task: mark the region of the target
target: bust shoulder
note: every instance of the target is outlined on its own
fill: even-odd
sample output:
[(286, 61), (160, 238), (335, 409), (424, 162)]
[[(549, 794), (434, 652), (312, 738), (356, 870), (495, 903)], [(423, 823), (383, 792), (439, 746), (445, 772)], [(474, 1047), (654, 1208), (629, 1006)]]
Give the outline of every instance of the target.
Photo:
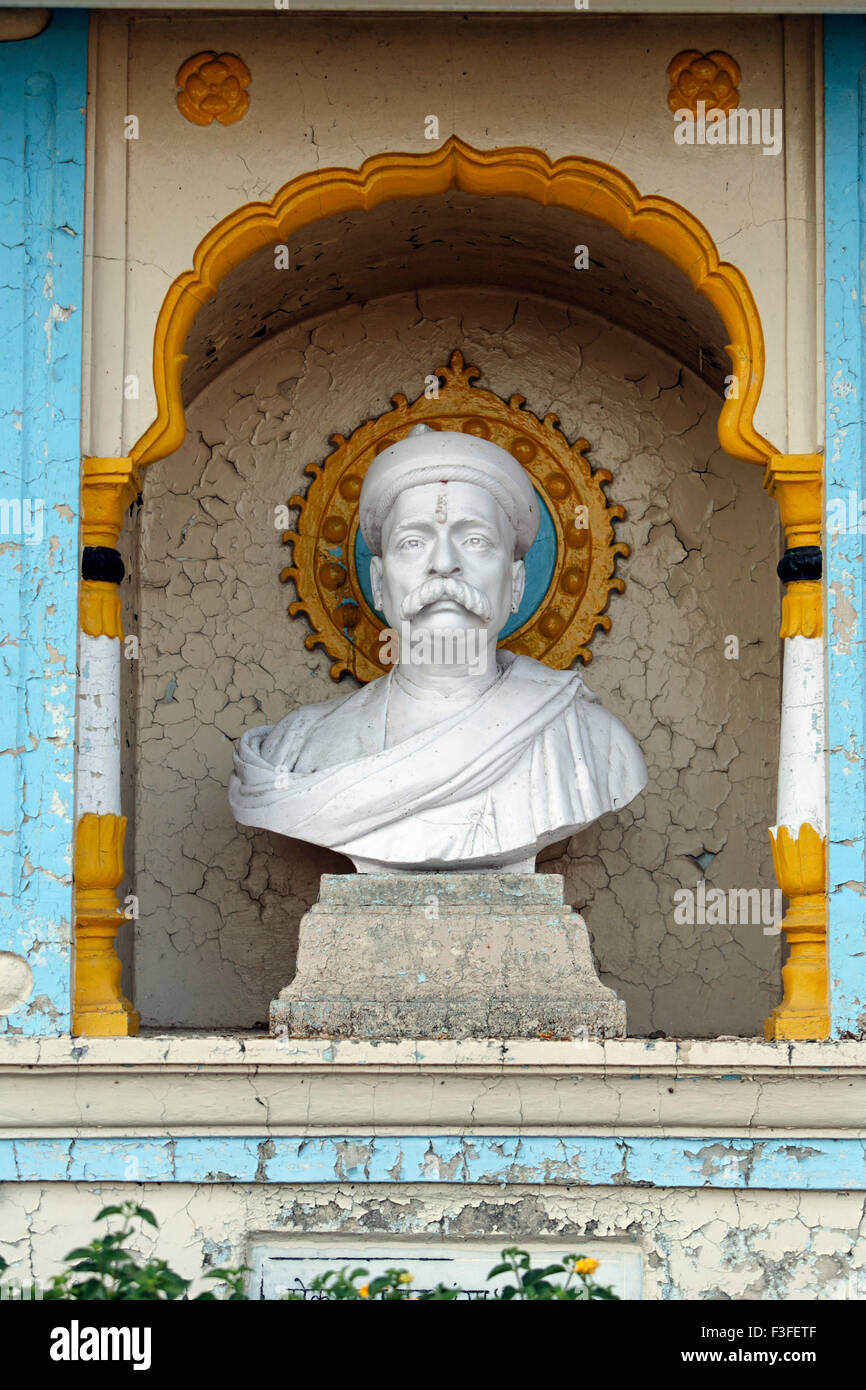
[(509, 663), (511, 679), (548, 687), (552, 691), (560, 689), (570, 684), (574, 687), (575, 697), (594, 703), (599, 702), (599, 697), (586, 686), (578, 670), (551, 668), (534, 658), (518, 655), (512, 657)]
[(299, 707), (275, 725), (262, 750), (265, 757), (276, 764), (286, 763), (299, 772), (314, 771), (362, 756), (370, 751), (369, 734), (376, 722), (380, 704), (385, 692), (385, 678), (379, 678), (358, 690), (311, 705)]
[(261, 755), (276, 766), (287, 760), (286, 755), (291, 745), (298, 745), (309, 738), (314, 729), (351, 698), (351, 694), (333, 697), (313, 704), (299, 706), (287, 714), (271, 727), (261, 743)]

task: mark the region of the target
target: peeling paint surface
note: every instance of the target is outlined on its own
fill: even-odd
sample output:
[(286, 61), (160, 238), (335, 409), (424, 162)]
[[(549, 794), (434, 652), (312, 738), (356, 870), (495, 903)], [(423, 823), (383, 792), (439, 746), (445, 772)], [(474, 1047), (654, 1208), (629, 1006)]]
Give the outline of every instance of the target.
[(588, 1241), (641, 1252), (644, 1298), (862, 1298), (866, 1292), (866, 1137), (859, 1127), (866, 1070), (863, 1044), (848, 1042), (781, 1044), (755, 1040), (595, 1042), (576, 1052), (568, 1043), (300, 1041), (289, 1049), (251, 1034), (228, 1036), (163, 1035), (123, 1041), (8, 1038), (0, 1044), (0, 1250), (14, 1278), (49, 1278), (71, 1245), (89, 1240), (98, 1206), (132, 1197), (155, 1211), (161, 1230), (135, 1236), (137, 1249), (158, 1255), (195, 1280), (212, 1264), (254, 1264), (256, 1248), (278, 1244), (285, 1250), (338, 1238), (362, 1256), (368, 1245), (414, 1239), (449, 1243), (545, 1241), (560, 1254)]
[(88, 15), (83, 11), (56, 13), (47, 29), (35, 39), (0, 44), (0, 134), (4, 195), (0, 213), (0, 321), (4, 326), (0, 365), (0, 497), (13, 511), (17, 503), (32, 527), (0, 536), (0, 937), (0, 949), (27, 958), (34, 975), (30, 997), (0, 1017), (0, 1033), (45, 1034), (68, 1031), (72, 884), (73, 772), (76, 673), (84, 141)]
[(137, 1183), (133, 1181), (107, 1183), (96, 1192), (84, 1182), (22, 1183), (3, 1191), (3, 1229), (0, 1246), (14, 1279), (48, 1278), (58, 1270), (69, 1247), (90, 1239), (99, 1206), (134, 1198), (153, 1210), (161, 1226), (158, 1234), (145, 1229), (134, 1243), (143, 1256), (165, 1258), (199, 1289), (204, 1266), (249, 1264), (257, 1244), (338, 1238), (363, 1251), (366, 1244), (421, 1238), (430, 1242), (494, 1241), (504, 1246), (542, 1239), (559, 1256), (588, 1240), (625, 1244), (642, 1252), (644, 1299), (862, 1299), (866, 1293), (866, 1233), (862, 1192), (757, 1191), (703, 1188), (654, 1189), (633, 1186), (540, 1188), (517, 1183), (506, 1191), (491, 1186), (429, 1182), (411, 1185), (353, 1183), (224, 1185)]
[(170, 1139), (113, 1137), (0, 1139), (0, 1182), (117, 1181), (127, 1176), (131, 1163), (138, 1181), (206, 1183), (451, 1182), (507, 1184), (647, 1186), (657, 1188), (690, 1187), (866, 1191), (866, 1139), (748, 1140), (608, 1135), (566, 1138), (548, 1135), (408, 1135), (220, 1136), (197, 1135)]
[[(866, 251), (866, 207), (863, 200), (866, 163), (862, 125), (866, 88), (866, 19), (851, 16), (825, 18), (826, 333), (827, 417), (826, 483), (827, 523), (829, 800), (830, 805), (828, 926), (831, 992), (831, 1025), (835, 1036), (866, 1037), (866, 859), (863, 854), (866, 817), (866, 629), (863, 501), (866, 496), (863, 410), (865, 325), (863, 264)], [(847, 517), (846, 529), (833, 529), (832, 518)]]

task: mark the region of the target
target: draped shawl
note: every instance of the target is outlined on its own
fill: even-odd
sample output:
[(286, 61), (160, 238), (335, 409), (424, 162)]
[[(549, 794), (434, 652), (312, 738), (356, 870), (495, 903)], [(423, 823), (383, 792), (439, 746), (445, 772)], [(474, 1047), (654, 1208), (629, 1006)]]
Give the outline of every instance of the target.
[[(607, 811), (626, 805), (645, 786), (646, 770), (639, 748), (621, 722), (608, 712), (575, 672), (551, 670), (533, 659), (499, 654), (505, 673), (473, 703), (392, 747), (384, 748), (384, 719), (392, 674), (370, 683), (353, 695), (296, 710), (275, 725), (246, 730), (238, 743), (229, 790), (230, 807), (239, 822), (384, 863), (417, 866), (515, 858), (591, 823)], [(297, 773), (293, 769), (309, 733), (340, 710), (343, 730), (350, 714), (359, 727), (370, 728), (381, 749), (313, 772)]]

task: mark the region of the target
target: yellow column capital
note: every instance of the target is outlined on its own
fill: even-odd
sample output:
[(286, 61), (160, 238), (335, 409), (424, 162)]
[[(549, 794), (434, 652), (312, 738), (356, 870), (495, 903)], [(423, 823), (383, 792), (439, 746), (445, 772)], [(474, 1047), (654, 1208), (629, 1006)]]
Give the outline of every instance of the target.
[[(823, 523), (823, 455), (816, 453), (797, 455), (771, 454), (765, 470), (763, 487), (778, 503), (788, 551), (821, 546)], [(823, 588), (820, 580), (787, 576), (780, 567), (780, 575), (786, 582), (786, 591), (782, 600), (781, 637), (820, 637), (823, 632)]]
[(111, 458), (86, 457), (83, 461), (82, 496), (82, 527), (85, 546), (116, 548), (126, 509), (138, 494), (141, 484), (138, 469), (131, 457)]
[(807, 546), (820, 546), (822, 533), (823, 488), (823, 456), (818, 453), (793, 455), (771, 454), (765, 469), (764, 488), (777, 501), (788, 548)]

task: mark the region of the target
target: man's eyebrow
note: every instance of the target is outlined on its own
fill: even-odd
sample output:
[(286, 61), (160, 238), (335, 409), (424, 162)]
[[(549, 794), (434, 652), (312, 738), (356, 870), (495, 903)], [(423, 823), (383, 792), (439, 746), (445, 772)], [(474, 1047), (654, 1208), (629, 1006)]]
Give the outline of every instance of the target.
[(460, 517), (455, 523), (457, 525), (479, 527), (486, 529), (492, 532), (496, 532), (497, 528), (495, 522), (482, 518), (469, 517)]
[(409, 520), (396, 523), (392, 528), (391, 535), (408, 530), (413, 530), (424, 529), (429, 530), (433, 529), (433, 523), (420, 519), (416, 520)]
[[(406, 531), (421, 530), (431, 531), (436, 528), (431, 520), (417, 519), (395, 523), (391, 530), (392, 536)], [(495, 523), (483, 518), (470, 517), (462, 517), (453, 523), (456, 526), (482, 528), (493, 534), (498, 534)]]

